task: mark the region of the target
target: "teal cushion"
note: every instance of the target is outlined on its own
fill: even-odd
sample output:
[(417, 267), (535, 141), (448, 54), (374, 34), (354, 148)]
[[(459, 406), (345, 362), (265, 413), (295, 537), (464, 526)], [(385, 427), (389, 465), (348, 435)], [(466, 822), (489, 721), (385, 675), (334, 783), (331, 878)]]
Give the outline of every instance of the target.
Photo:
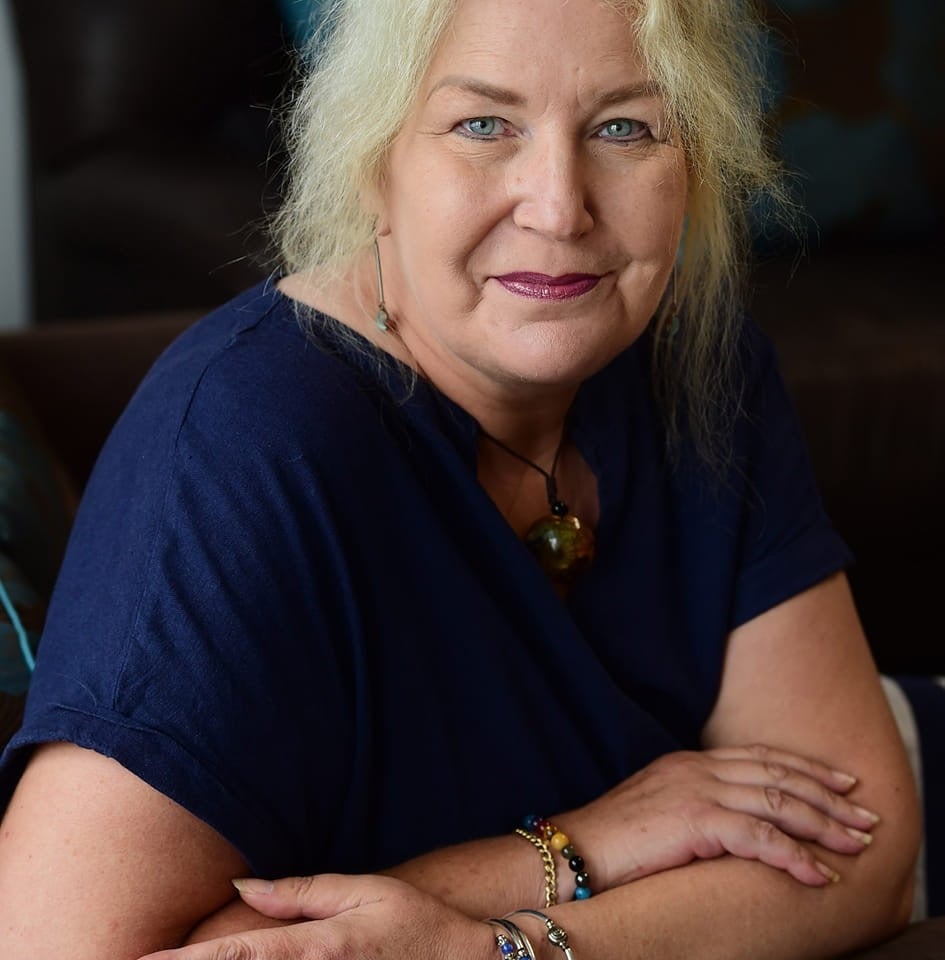
[(324, 5), (324, 0), (279, 0), (279, 6), (282, 17), (288, 29), (294, 45), (297, 49), (304, 49), (307, 45), (318, 24)]
[(16, 695), (26, 693), (45, 612), (45, 603), (6, 554), (0, 552), (0, 693)]

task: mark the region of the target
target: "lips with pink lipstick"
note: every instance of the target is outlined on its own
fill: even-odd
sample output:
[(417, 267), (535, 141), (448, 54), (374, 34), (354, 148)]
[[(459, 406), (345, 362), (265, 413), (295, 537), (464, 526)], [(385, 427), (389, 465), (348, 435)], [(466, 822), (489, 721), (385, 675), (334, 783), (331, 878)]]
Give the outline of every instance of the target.
[(598, 275), (580, 274), (575, 273), (554, 277), (538, 273), (518, 272), (494, 277), (509, 292), (517, 296), (531, 299), (560, 301), (572, 299), (582, 296), (594, 288), (602, 278)]

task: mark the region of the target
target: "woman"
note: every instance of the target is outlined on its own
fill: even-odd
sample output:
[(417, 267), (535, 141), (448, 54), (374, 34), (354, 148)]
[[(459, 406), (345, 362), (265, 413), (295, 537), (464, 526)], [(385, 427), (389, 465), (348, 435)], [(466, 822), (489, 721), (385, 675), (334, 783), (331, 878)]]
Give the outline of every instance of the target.
[[(6, 789), (24, 766), (0, 839), (0, 924), (8, 957), (132, 957), (192, 940), (180, 958), (427, 955), (526, 956), (521, 930), (541, 956), (558, 956), (541, 917), (517, 914), (499, 928), (481, 920), (533, 907), (566, 929), (577, 957), (823, 957), (884, 937), (907, 918), (918, 817), (909, 774), (841, 573), (848, 555), (824, 519), (768, 345), (736, 315), (735, 282), (745, 204), (774, 174), (760, 147), (748, 57), (751, 35), (736, 2), (556, 0), (345, 3), (321, 74), (302, 92), (296, 119), (294, 190), (280, 223), (289, 273), (243, 296), (188, 332), (155, 367), (115, 431), (91, 481), (55, 596), (24, 728), (5, 755)], [(311, 874), (303, 911), (257, 880), (241, 886), (248, 904), (232, 903), (231, 877)], [(547, 813), (583, 857), (569, 871), (537, 825), (519, 837), (509, 832), (526, 812)], [(304, 912), (318, 922), (250, 932)]]

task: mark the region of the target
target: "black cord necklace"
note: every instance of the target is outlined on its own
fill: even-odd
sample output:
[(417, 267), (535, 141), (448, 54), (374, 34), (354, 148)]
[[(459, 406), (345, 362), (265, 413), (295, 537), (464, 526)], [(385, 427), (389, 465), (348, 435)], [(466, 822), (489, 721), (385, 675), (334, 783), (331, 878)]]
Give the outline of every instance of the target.
[(593, 560), (595, 551), (595, 540), (593, 532), (571, 513), (567, 504), (558, 497), (555, 474), (560, 454), (565, 442), (564, 432), (556, 450), (550, 471), (544, 469), (480, 427), (481, 435), (510, 455), (540, 473), (545, 479), (550, 515), (539, 518), (529, 527), (524, 540), (544, 570), (555, 583), (561, 585), (569, 584), (587, 570)]
[[(555, 475), (559, 457), (565, 442), (566, 430), (562, 430), (562, 436), (555, 454), (550, 472), (519, 453), (480, 427), (481, 435), (507, 453), (538, 472), (545, 478), (550, 514), (535, 521), (526, 532), (525, 542), (545, 572), (557, 586), (568, 585), (588, 568), (593, 560), (595, 551), (595, 538), (592, 530), (570, 513), (568, 505), (558, 497)], [(397, 333), (397, 328), (385, 305), (379, 248), (375, 239), (374, 250), (378, 284), (379, 304), (375, 322), (379, 331)], [(419, 374), (432, 385), (419, 363), (414, 359), (414, 364)]]

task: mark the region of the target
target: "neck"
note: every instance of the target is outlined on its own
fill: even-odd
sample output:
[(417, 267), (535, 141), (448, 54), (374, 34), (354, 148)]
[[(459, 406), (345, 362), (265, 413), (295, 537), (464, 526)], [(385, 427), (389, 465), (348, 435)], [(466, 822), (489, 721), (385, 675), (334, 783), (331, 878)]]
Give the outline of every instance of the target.
[(496, 379), (452, 356), (442, 345), (425, 337), (412, 328), (407, 317), (399, 316), (386, 332), (378, 331), (374, 321), (377, 307), (374, 301), (374, 255), (366, 251), (354, 261), (350, 269), (336, 276), (292, 275), (280, 281), (280, 288), (288, 295), (318, 309), (359, 333), (375, 346), (415, 369), (442, 393), (469, 413), (487, 433), (501, 440), (522, 455), (545, 466), (550, 464), (561, 437), (564, 421), (577, 390), (577, 384), (547, 384)]
[(560, 398), (551, 398), (527, 406), (521, 397), (475, 406), (471, 410), (469, 404), (458, 401), (475, 417), (483, 432), (514, 450), (516, 454), (549, 469), (563, 436), (567, 414), (573, 395)]

